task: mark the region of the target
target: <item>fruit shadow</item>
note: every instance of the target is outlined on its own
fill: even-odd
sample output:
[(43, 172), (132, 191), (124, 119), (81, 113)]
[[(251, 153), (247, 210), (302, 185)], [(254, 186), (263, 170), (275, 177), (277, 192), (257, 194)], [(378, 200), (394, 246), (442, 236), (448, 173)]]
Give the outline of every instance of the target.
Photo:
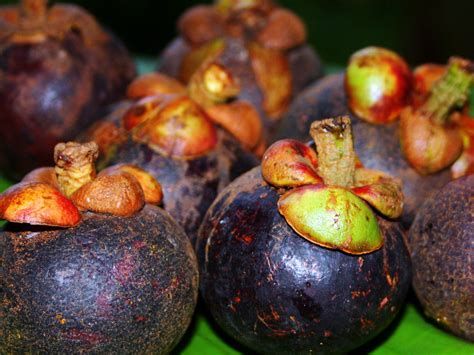
[(251, 350), (244, 347), (223, 331), (213, 318), (206, 306), (200, 295), (199, 296), (195, 312), (192, 319), (191, 323), (182, 339), (170, 354), (173, 355), (178, 355), (183, 353), (187, 348), (195, 335), (197, 331), (197, 323), (198, 317), (203, 317), (211, 329), (211, 330), (222, 343), (224, 343), (235, 351), (241, 354), (256, 354)]

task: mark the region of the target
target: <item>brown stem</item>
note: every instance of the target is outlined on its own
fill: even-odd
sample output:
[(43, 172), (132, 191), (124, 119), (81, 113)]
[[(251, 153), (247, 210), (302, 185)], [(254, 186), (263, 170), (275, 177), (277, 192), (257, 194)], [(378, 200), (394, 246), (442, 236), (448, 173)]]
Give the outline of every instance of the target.
[(47, 9), (48, 9), (47, 5), (48, 1), (46, 0), (21, 0), (20, 10), (21, 16), (25, 18), (33, 21), (38, 22), (46, 17)]
[(60, 143), (56, 145), (54, 150), (55, 170), (60, 188), (65, 195), (69, 197), (78, 189), (95, 178), (96, 174), (94, 163), (98, 156), (98, 145), (94, 142), (90, 142), (82, 144), (73, 142), (66, 143)]
[(318, 158), (318, 173), (326, 185), (334, 185), (344, 187), (354, 186), (355, 164), (356, 159), (354, 151), (350, 118), (346, 116), (332, 119), (328, 119), (313, 122), (310, 129), (310, 134), (314, 140), (316, 146)]
[(474, 81), (474, 63), (465, 59), (457, 57), (453, 57), (449, 61), (447, 72), (433, 87), (427, 100), (420, 109), (423, 114), (437, 124), (442, 125), (446, 123), (453, 109), (457, 107), (462, 107), (467, 100), (470, 88)]

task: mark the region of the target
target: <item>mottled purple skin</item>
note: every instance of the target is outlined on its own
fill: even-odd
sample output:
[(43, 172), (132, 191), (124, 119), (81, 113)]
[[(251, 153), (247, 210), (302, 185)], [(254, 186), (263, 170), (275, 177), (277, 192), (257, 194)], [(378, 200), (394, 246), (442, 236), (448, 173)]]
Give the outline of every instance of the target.
[(408, 235), (408, 240), (413, 266), (413, 285), (419, 300), (427, 316), (436, 321), (439, 325), (453, 333), (470, 341), (474, 341), (474, 266), (473, 262), (474, 222), (474, 174), (453, 181), (448, 184), (424, 203), (420, 208)]
[(50, 39), (38, 44), (17, 44), (1, 43), (0, 58), (0, 150), (5, 159), (0, 168), (14, 178), (18, 178), (34, 168), (53, 164), (51, 152), (58, 142), (71, 140), (96, 119), (102, 117), (105, 111), (105, 106), (123, 97), (126, 87), (135, 74), (135, 67), (124, 46), (113, 37), (100, 48), (87, 48), (80, 32), (69, 31), (61, 41)]
[[(258, 85), (250, 62), (250, 58), (244, 41), (236, 38), (226, 37), (226, 48), (219, 58), (219, 63), (230, 69), (231, 73), (240, 80), (241, 88), (241, 93), (237, 98), (251, 102), (258, 109), (261, 116), (263, 124), (268, 135), (272, 134), (280, 121), (267, 117), (262, 107), (263, 94)], [(309, 84), (323, 76), (323, 67), (320, 59), (312, 47), (307, 45), (303, 45), (290, 50), (286, 53), (292, 75), (293, 85), (292, 91), (294, 97), (304, 89)], [(183, 58), (190, 52), (191, 48), (180, 36), (169, 44), (164, 50), (161, 55), (158, 70), (172, 77), (179, 78), (179, 74)]]
[(8, 225), (0, 238), (0, 353), (53, 353), (57, 354), (100, 353), (167, 353), (175, 346), (189, 325), (196, 304), (198, 289), (198, 274), (196, 258), (192, 247), (181, 228), (161, 209), (148, 205), (135, 216), (125, 218), (87, 213), (83, 221), (76, 227), (63, 229), (40, 228), (24, 225)]
[(288, 138), (296, 139), (304, 142), (310, 139), (309, 130), (312, 121), (343, 115), (349, 115), (352, 121), (355, 150), (359, 158), (366, 168), (380, 170), (389, 174), (394, 177), (402, 178), (403, 184), (403, 192), (405, 196), (405, 204), (401, 222), (407, 230), (413, 221), (418, 208), (429, 195), (451, 180), (451, 175), (448, 169), (432, 175), (421, 175), (414, 170), (405, 159), (401, 147), (399, 137), (399, 127), (398, 122), (385, 125), (373, 125), (365, 122), (350, 112), (344, 87), (344, 72), (326, 77), (303, 91), (293, 103), (273, 140)]
[(163, 207), (184, 229), (193, 244), (196, 239), (198, 229), (207, 210), (219, 192), (232, 181), (239, 176), (257, 165), (258, 161), (254, 155), (244, 149), (231, 135), (219, 128), (218, 133), (218, 143), (216, 148), (202, 156), (192, 159), (171, 158), (155, 152), (146, 145), (137, 143), (130, 140), (126, 143), (118, 147), (116, 153), (110, 162), (111, 166), (116, 163), (128, 163), (137, 165), (151, 174), (160, 182), (164, 193)]
[(354, 256), (314, 245), (296, 234), (277, 210), (278, 190), (262, 181), (260, 168), (255, 168), (235, 181), (222, 192), (210, 208), (201, 227), (196, 245), (201, 274), (201, 294), (217, 323), (231, 336), (254, 351), (265, 353), (306, 353), (310, 351), (328, 353), (343, 353), (362, 345), (388, 326), (402, 306), (411, 281), (411, 267), (408, 252), (405, 247), (400, 226), (395, 222), (378, 219), (386, 243), (381, 250), (362, 256)]

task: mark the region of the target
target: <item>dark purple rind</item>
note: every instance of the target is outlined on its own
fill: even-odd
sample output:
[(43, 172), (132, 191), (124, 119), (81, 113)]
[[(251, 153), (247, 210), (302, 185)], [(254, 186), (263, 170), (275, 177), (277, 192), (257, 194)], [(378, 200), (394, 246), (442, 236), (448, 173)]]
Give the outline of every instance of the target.
[(199, 226), (205, 213), (219, 192), (233, 180), (259, 163), (254, 155), (242, 148), (240, 144), (226, 132), (218, 128), (218, 143), (215, 149), (200, 157), (192, 159), (174, 159), (152, 151), (148, 146), (129, 141), (124, 145), (118, 148), (114, 157), (110, 163), (128, 163), (137, 165), (151, 174), (160, 182), (164, 193), (163, 208), (181, 225), (194, 245)]
[(425, 202), (419, 210), (408, 235), (408, 240), (413, 266), (413, 285), (419, 300), (427, 316), (431, 318), (444, 328), (457, 335), (473, 342), (474, 338), (474, 266), (473, 262), (474, 222), (474, 174), (451, 182)]
[(171, 42), (160, 54), (156, 68), (156, 70), (171, 77), (175, 78), (179, 78), (180, 74), (181, 65), (185, 56), (191, 51), (191, 46), (187, 44), (185, 40), (181, 37), (175, 37)]
[(91, 48), (86, 45), (80, 33), (72, 31), (61, 41), (50, 39), (38, 44), (17, 44), (1, 43), (0, 56), (0, 132), (0, 150), (6, 159), (0, 168), (15, 179), (36, 167), (52, 165), (52, 152), (55, 144), (61, 141), (71, 140), (96, 119), (100, 118), (105, 113), (105, 106), (123, 97), (127, 85), (135, 75), (135, 67), (124, 46), (114, 37), (109, 36), (109, 40), (101, 48), (95, 47)]
[(405, 196), (405, 205), (401, 221), (404, 227), (408, 229), (414, 219), (417, 209), (429, 195), (451, 180), (451, 175), (449, 170), (430, 175), (420, 175), (411, 167), (405, 159), (399, 142), (398, 122), (386, 125), (373, 125), (366, 123), (353, 114), (348, 109), (344, 86), (344, 72), (326, 77), (302, 92), (298, 98), (292, 104), (280, 127), (275, 139), (293, 138), (304, 142), (309, 140), (309, 129), (312, 122), (316, 120), (344, 115), (349, 115), (352, 121), (355, 150), (359, 158), (366, 168), (380, 170), (393, 176), (401, 178), (403, 182), (403, 192)]
[(210, 311), (217, 322), (229, 335), (252, 350), (263, 353), (346, 352), (363, 344), (387, 327), (401, 308), (411, 282), (411, 269), (409, 257), (402, 238), (402, 230), (397, 223), (378, 219), (386, 243), (381, 250), (362, 256), (353, 256), (314, 245), (297, 235), (278, 212), (277, 203), (280, 196), (275, 189), (262, 181), (260, 168), (255, 168), (238, 179), (222, 191), (209, 210), (200, 229), (196, 246), (201, 274), (201, 293)]
[(56, 354), (103, 353), (167, 353), (175, 346), (189, 325), (197, 301), (198, 275), (196, 258), (191, 245), (180, 227), (161, 209), (148, 205), (136, 215), (126, 218), (86, 213), (81, 224), (74, 228), (58, 229), (35, 228), (30, 226), (9, 225), (0, 236), (0, 353), (52, 353)]

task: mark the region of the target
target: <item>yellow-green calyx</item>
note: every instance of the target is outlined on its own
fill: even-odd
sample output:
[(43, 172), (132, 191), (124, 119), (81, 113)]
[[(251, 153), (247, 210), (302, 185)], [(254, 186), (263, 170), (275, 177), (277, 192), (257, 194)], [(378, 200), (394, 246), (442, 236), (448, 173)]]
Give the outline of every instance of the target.
[(432, 88), (429, 97), (426, 102), (421, 108), (421, 112), (435, 123), (441, 125), (445, 123), (453, 109), (462, 107), (466, 103), (471, 88), (474, 83), (474, 63), (468, 60), (456, 57), (450, 59), (446, 73)]
[(314, 122), (311, 127), (311, 134), (316, 144), (317, 154), (308, 147), (296, 141), (286, 140), (273, 144), (264, 155), (262, 163), (262, 175), (266, 182), (276, 187), (291, 189), (280, 197), (277, 208), (295, 232), (314, 244), (356, 255), (369, 253), (383, 247), (383, 237), (379, 228), (375, 215), (369, 205), (376, 209), (382, 214), (390, 218), (396, 218), (401, 215), (403, 207), (403, 196), (399, 182), (380, 172), (356, 167), (356, 159), (353, 148), (350, 118), (345, 117)]

